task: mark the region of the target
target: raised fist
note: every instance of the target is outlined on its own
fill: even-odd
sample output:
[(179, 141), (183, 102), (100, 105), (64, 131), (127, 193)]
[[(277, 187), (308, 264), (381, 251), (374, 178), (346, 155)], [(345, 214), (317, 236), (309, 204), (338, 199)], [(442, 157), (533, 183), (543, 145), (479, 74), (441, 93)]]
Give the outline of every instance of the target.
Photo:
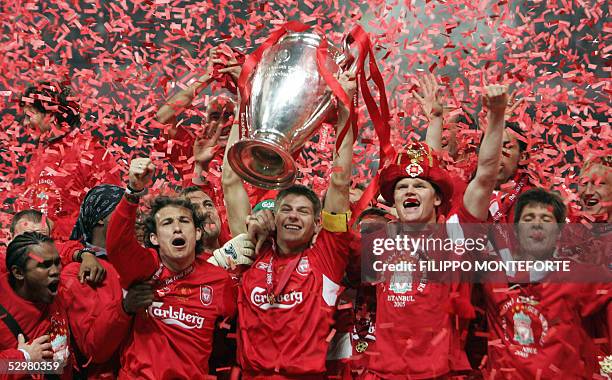
[(155, 171), (155, 166), (149, 158), (136, 158), (131, 161), (129, 171), (129, 187), (136, 191), (140, 191), (146, 188), (151, 185), (153, 175)]
[(488, 110), (495, 115), (504, 115), (506, 107), (508, 103), (508, 85), (488, 85), (483, 88), (485, 93), (483, 97), (483, 102), (486, 107), (490, 109)]

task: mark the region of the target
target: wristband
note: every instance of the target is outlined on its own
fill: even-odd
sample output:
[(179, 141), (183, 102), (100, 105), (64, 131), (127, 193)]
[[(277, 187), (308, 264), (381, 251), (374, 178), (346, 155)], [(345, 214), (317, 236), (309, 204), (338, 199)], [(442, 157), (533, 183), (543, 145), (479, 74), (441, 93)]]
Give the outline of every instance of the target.
[(125, 191), (125, 193), (128, 195), (132, 196), (141, 197), (147, 194), (148, 193), (148, 189), (147, 188), (143, 188), (143, 189), (139, 191), (132, 189), (128, 184)]
[(76, 262), (82, 262), (82, 258), (83, 254), (88, 253), (90, 253), (95, 256), (95, 251), (91, 249), (87, 248), (85, 248), (78, 251), (76, 257)]
[(30, 360), (31, 362), (31, 357), (29, 353), (24, 349), (18, 349), (19, 351), (23, 353), (25, 361), (29, 362)]

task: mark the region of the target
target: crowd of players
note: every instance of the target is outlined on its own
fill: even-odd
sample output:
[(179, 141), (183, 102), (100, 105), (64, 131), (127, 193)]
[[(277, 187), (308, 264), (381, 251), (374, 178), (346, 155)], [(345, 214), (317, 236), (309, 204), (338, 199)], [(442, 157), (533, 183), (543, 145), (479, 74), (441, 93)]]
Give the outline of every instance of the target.
[[(521, 166), (529, 153), (517, 127), (507, 121), (515, 106), (505, 85), (486, 85), (481, 96), (488, 120), (473, 169), (461, 178), (448, 170), (453, 163), (440, 157), (462, 160), (455, 147), (458, 133), (445, 145), (442, 139), (444, 115), (433, 75), (423, 76), (417, 96), (429, 121), (426, 142), (406, 141), (392, 162), (381, 169), (378, 191), (383, 207), (355, 208), (364, 187), (352, 183), (354, 134), (350, 128), (333, 158), (333, 171), (322, 201), (312, 189), (297, 184), (275, 193), (245, 185), (225, 160), (225, 151), (238, 139), (234, 99), (222, 94), (209, 101), (203, 134), (193, 137), (175, 121), (210, 78), (208, 73), (161, 105), (156, 120), (170, 126), (156, 147), (163, 152), (172, 141), (175, 146), (169, 159), (185, 178), (185, 186), (174, 195), (147, 196), (157, 170), (152, 158), (132, 158), (127, 178), (120, 178), (118, 164), (102, 144), (79, 130), (79, 112), (66, 86), (43, 82), (30, 87), (21, 100), (26, 122), (40, 137), (29, 162), (23, 197), (14, 202), (21, 210), (13, 216), (8, 243), (0, 265), (0, 359), (20, 361), (53, 360), (62, 364), (61, 378), (202, 379), (210, 377), (256, 379), (320, 379), (324, 378), (411, 379), (483, 378), (492, 379), (591, 379), (601, 372), (599, 361), (608, 353), (609, 284), (605, 282), (565, 283), (547, 281), (542, 273), (507, 273), (495, 281), (477, 285), (459, 281), (419, 282), (395, 277), (369, 284), (361, 279), (360, 232), (372, 225), (395, 225), (404, 234), (431, 234), (444, 239), (465, 239), (464, 224), (484, 224), (490, 237), (489, 256), (499, 260), (554, 258), (563, 226), (567, 221), (595, 223), (585, 245), (592, 248), (586, 276), (607, 269), (606, 244), (612, 197), (609, 152), (597, 152), (583, 164), (579, 192), (583, 210), (571, 211), (560, 196), (549, 189), (535, 188)], [(356, 91), (356, 78), (344, 73), (338, 80), (350, 97)], [(350, 112), (339, 102), (335, 129), (344, 127)], [(222, 59), (215, 62), (229, 65), (219, 70), (237, 78), (241, 68)], [(516, 240), (494, 226), (506, 223), (515, 224)], [(421, 252), (434, 261), (442, 252)], [(141, 208), (145, 196), (152, 200), (144, 213)], [(84, 198), (74, 195), (88, 188)]]

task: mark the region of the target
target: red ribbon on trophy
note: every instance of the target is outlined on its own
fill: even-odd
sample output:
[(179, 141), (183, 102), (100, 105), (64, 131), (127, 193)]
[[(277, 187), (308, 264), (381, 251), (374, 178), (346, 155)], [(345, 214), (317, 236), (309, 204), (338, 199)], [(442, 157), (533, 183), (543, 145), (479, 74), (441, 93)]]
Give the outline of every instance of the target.
[[(382, 168), (386, 162), (394, 157), (395, 152), (390, 142), (389, 111), (383, 78), (377, 65), (369, 37), (362, 27), (357, 24), (349, 34), (359, 51), (355, 71), (358, 82), (358, 90), (362, 95), (371, 118), (380, 144), (380, 167)], [(247, 137), (248, 133), (246, 122), (246, 108), (251, 96), (248, 80), (262, 58), (264, 52), (278, 42), (280, 38), (289, 32), (305, 32), (312, 27), (296, 21), (290, 21), (271, 33), (269, 37), (251, 54), (245, 60), (238, 82), (238, 87), (241, 95), (240, 114), (240, 139)], [(356, 107), (356, 98), (352, 102), (342, 88), (336, 77), (325, 67), (329, 55), (327, 38), (323, 37), (321, 42), (317, 48), (317, 67), (319, 73), (333, 93), (350, 111), (350, 116), (346, 124), (337, 137), (336, 150), (340, 147), (350, 125), (356, 138), (358, 134)], [(370, 75), (379, 93), (380, 105), (377, 104), (369, 88), (364, 65), (367, 57), (369, 57), (369, 67)], [(376, 179), (366, 191), (359, 204), (367, 205), (377, 189), (377, 183)], [(369, 199), (363, 199), (369, 194)]]

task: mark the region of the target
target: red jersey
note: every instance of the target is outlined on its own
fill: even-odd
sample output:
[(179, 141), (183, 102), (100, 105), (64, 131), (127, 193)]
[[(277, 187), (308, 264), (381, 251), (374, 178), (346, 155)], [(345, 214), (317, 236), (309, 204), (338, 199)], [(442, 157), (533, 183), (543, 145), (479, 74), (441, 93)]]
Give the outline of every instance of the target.
[[(315, 377), (322, 377), (325, 370), (325, 361), (332, 318), (340, 288), (340, 282), (347, 263), (350, 233), (333, 233), (324, 229), (319, 234), (315, 244), (297, 256), (283, 256), (276, 254), (275, 248), (269, 247), (262, 252), (252, 266), (243, 275), (238, 298), (238, 326), (239, 330), (238, 359), (243, 371), (244, 378), (280, 378), (311, 375)], [(285, 285), (275, 297), (276, 301), (271, 304), (268, 300), (267, 276), (271, 264), (272, 279), (273, 287), (276, 287), (286, 268), (292, 261), (294, 266)]]
[(596, 347), (581, 326), (582, 318), (592, 314), (605, 306), (611, 299), (610, 284), (539, 283), (515, 285), (510, 291), (506, 285), (485, 284), (486, 300), (486, 308), (489, 330), (489, 344), (486, 379), (591, 379), (594, 373), (599, 373), (597, 361)]
[[(405, 379), (427, 379), (445, 375), (454, 370), (471, 369), (459, 340), (460, 335), (455, 326), (455, 315), (467, 317), (460, 312), (462, 305), (455, 304), (469, 299), (469, 292), (463, 293), (462, 285), (422, 281), (413, 283), (409, 272), (396, 272), (388, 281), (377, 283), (375, 337), (375, 343), (369, 347), (365, 353), (370, 359), (368, 371), (382, 378)], [(450, 213), (446, 223), (446, 229), (436, 238), (457, 240), (465, 238), (460, 223), (479, 223), (480, 221), (469, 213), (463, 205), (456, 211)]]
[(71, 240), (64, 240), (58, 239), (53, 242), (57, 249), (61, 260), (62, 266), (66, 266), (73, 263), (73, 259), (75, 252), (76, 252), (86, 247), (79, 241)]
[(60, 291), (66, 304), (66, 312), (69, 316), (69, 325), (81, 359), (80, 365), (87, 363), (85, 369), (88, 379), (93, 379), (115, 377), (119, 367), (119, 359), (117, 352), (121, 344), (128, 334), (133, 319), (124, 312), (122, 305), (123, 294), (119, 279), (119, 275), (112, 265), (103, 259), (98, 259), (100, 264), (106, 269), (106, 276), (102, 283), (94, 287), (87, 283), (81, 284), (78, 278), (80, 263), (72, 263), (63, 268), (60, 279)]
[[(24, 299), (14, 292), (9, 283), (7, 274), (0, 274), (0, 294), (2, 294), (2, 305), (18, 324), (30, 343), (35, 339), (46, 334), (50, 335), (52, 347), (54, 354), (54, 360), (64, 363), (62, 379), (72, 379), (72, 357), (70, 351), (70, 333), (64, 304), (59, 292), (52, 304), (35, 304)], [(10, 359), (25, 360), (24, 355), (21, 351), (17, 350), (18, 342), (15, 336), (3, 321), (0, 321), (0, 359)], [(30, 378), (29, 375), (0, 375), (0, 379), (7, 379)]]
[(126, 379), (204, 379), (208, 374), (208, 361), (211, 351), (213, 332), (217, 318), (235, 315), (236, 301), (236, 287), (226, 271), (207, 262), (202, 255), (196, 256), (194, 263), (179, 273), (172, 272), (161, 263), (158, 254), (155, 250), (142, 247), (136, 239), (134, 228), (137, 206), (127, 201), (123, 198), (114, 211), (109, 222), (107, 237), (107, 250), (109, 258), (120, 275), (124, 288), (136, 281), (153, 279), (155, 294), (153, 305), (148, 308), (147, 312), (136, 315), (132, 329), (121, 355), (121, 367), (119, 378)]
[(73, 132), (50, 144), (42, 144), (34, 151), (29, 162), (26, 174), (25, 189), (17, 201), (17, 207), (21, 210), (31, 208), (39, 210), (49, 217), (54, 223), (52, 234), (54, 238), (67, 239), (70, 235), (78, 216), (80, 205), (87, 191), (95, 186), (103, 183), (112, 184), (120, 184), (120, 176), (118, 164), (109, 152), (97, 144), (95, 140), (74, 130)]

